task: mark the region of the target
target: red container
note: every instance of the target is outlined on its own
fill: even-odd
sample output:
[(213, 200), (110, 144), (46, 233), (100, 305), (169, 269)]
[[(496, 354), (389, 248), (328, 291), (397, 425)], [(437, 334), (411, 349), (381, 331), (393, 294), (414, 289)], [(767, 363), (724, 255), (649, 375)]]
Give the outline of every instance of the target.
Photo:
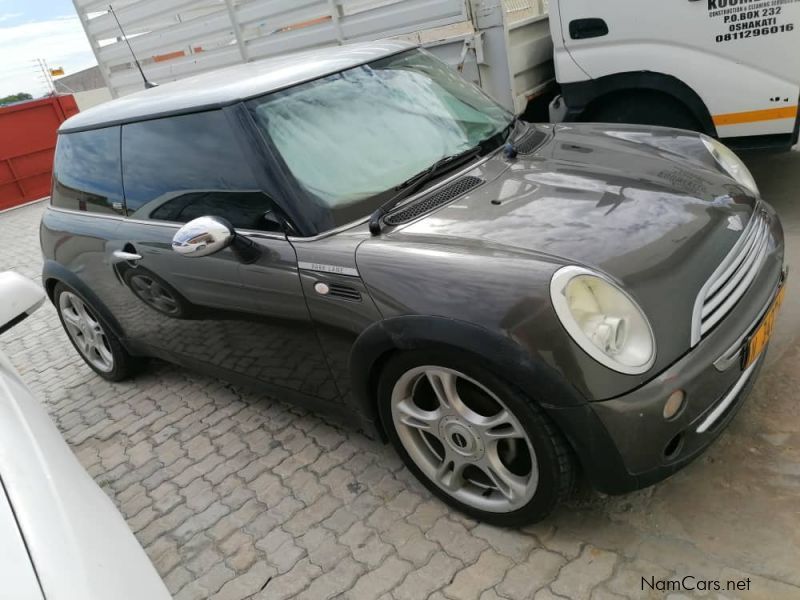
[(47, 196), (50, 192), (53, 156), (56, 140), (56, 131), (62, 122), (79, 111), (77, 105), (72, 95), (62, 95), (0, 107), (0, 210), (5, 209)]

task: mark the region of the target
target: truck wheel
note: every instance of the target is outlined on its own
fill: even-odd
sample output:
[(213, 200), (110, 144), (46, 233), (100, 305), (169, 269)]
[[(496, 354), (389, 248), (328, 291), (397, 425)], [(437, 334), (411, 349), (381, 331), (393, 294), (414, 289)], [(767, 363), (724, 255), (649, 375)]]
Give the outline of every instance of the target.
[(679, 101), (665, 94), (654, 92), (628, 92), (613, 94), (599, 99), (589, 106), (581, 120), (587, 122), (620, 123), (662, 126), (697, 131), (701, 131), (702, 127), (686, 106)]
[(54, 289), (54, 300), (59, 318), (72, 344), (90, 368), (103, 378), (110, 381), (120, 381), (126, 379), (139, 370), (144, 363), (144, 359), (130, 355), (123, 347), (117, 338), (97, 316), (96, 312), (71, 289), (59, 282)]
[(378, 383), (379, 412), (387, 434), (405, 464), (426, 487), (451, 506), (477, 519), (499, 526), (519, 526), (543, 520), (570, 494), (574, 482), (575, 467), (571, 452), (564, 438), (543, 412), (519, 391), (484, 368), (472, 356), (453, 351), (436, 349), (403, 352), (393, 356), (384, 368)]

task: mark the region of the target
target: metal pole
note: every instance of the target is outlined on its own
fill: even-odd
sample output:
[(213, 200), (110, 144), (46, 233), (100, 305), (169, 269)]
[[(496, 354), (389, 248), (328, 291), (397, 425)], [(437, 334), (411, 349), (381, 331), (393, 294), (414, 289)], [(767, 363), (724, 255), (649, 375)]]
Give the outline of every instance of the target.
[(99, 67), (100, 72), (106, 85), (110, 92), (113, 98), (119, 97), (117, 91), (112, 87), (109, 75), (104, 67), (99, 55), (99, 46), (95, 38), (90, 33), (88, 27), (88, 18), (79, 5), (77, 0), (73, 0), (73, 5), (83, 28)]
[(246, 45), (242, 33), (241, 28), (236, 15), (232, 0), (225, 0), (226, 7), (237, 44), (241, 57), (244, 62), (248, 62), (250, 60)]
[(342, 45), (344, 41), (343, 31), (341, 25), (342, 7), (339, 0), (329, 0), (332, 21), (335, 30), (338, 43)]
[(55, 88), (45, 62), (44, 60), (40, 58), (32, 59), (37, 65), (42, 75), (45, 85), (47, 89), (47, 94), (52, 96), (55, 92)]

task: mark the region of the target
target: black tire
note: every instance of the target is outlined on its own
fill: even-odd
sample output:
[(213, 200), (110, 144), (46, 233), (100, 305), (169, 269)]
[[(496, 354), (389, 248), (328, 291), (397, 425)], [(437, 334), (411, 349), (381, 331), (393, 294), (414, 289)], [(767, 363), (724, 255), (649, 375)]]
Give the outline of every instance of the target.
[(662, 126), (697, 131), (703, 131), (700, 123), (683, 103), (666, 94), (655, 92), (640, 91), (636, 92), (627, 92), (615, 93), (599, 99), (589, 107), (581, 120), (587, 122), (620, 123)]
[[(454, 508), (481, 521), (497, 526), (516, 527), (541, 521), (569, 497), (574, 487), (576, 475), (576, 463), (570, 447), (558, 429), (536, 404), (517, 389), (482, 366), (479, 359), (469, 354), (447, 348), (407, 351), (394, 354), (384, 366), (378, 381), (378, 407), (381, 420), (388, 437), (409, 470), (433, 493)], [(523, 428), (533, 446), (539, 478), (537, 487), (531, 499), (521, 508), (508, 512), (496, 512), (475, 508), (454, 498), (430, 479), (417, 465), (406, 450), (394, 425), (391, 403), (392, 391), (401, 377), (410, 370), (425, 365), (432, 365), (458, 371), (491, 391), (511, 411)]]
[[(126, 351), (117, 337), (99, 316), (97, 311), (83, 298), (74, 290), (62, 283), (57, 283), (54, 289), (53, 299), (61, 323), (70, 342), (87, 365), (101, 377), (109, 381), (121, 381), (129, 378), (141, 370), (146, 362), (146, 358), (133, 356)], [(69, 332), (61, 306), (61, 297), (66, 291), (80, 298), (86, 310), (100, 325), (113, 361), (112, 368), (108, 370), (102, 370), (93, 364), (87, 357)]]

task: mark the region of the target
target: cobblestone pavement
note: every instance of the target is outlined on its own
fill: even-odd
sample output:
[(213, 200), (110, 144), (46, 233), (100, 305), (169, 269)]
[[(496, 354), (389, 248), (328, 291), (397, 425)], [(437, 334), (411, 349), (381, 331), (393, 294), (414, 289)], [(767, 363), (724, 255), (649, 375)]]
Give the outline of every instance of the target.
[[(410, 476), (390, 448), (276, 400), (159, 362), (133, 381), (117, 384), (104, 382), (83, 364), (68, 342), (50, 305), (2, 337), (0, 345), (44, 404), (82, 463), (118, 506), (176, 598), (236, 599), (333, 598), (417, 600), (424, 598), (591, 598), (686, 597), (642, 590), (641, 578), (751, 579), (750, 592), (709, 593), (708, 598), (800, 598), (800, 560), (800, 416), (798, 412), (798, 304), (788, 302), (782, 328), (756, 391), (729, 429), (705, 457), (661, 485), (616, 499), (587, 493), (544, 523), (515, 532), (488, 527), (447, 509)], [(0, 270), (15, 269), (31, 277), (39, 278), (38, 222), (43, 206), (38, 204), (0, 214)], [(786, 200), (788, 230), (797, 237), (798, 211)], [(785, 169), (797, 173), (798, 155)], [(799, 297), (796, 276), (789, 296)]]

